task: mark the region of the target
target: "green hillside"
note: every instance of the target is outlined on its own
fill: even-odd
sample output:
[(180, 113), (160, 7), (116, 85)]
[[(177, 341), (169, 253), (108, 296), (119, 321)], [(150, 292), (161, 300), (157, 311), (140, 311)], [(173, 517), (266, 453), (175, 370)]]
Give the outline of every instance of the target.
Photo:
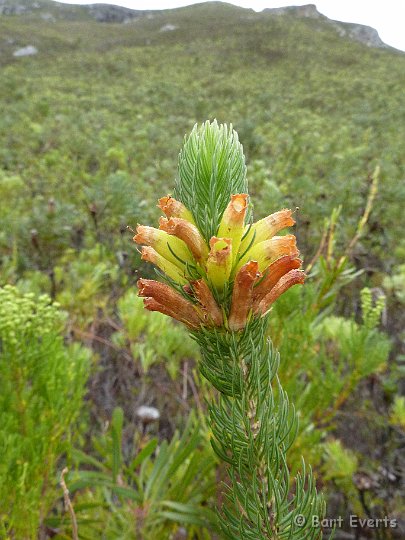
[[(139, 275), (153, 275), (142, 263), (127, 226), (135, 228), (137, 223), (156, 224), (159, 214), (155, 201), (173, 190), (178, 154), (185, 134), (206, 119), (233, 124), (244, 147), (256, 219), (284, 207), (297, 208), (295, 232), (305, 266), (312, 266), (307, 293), (293, 292), (276, 307), (272, 335), (286, 362), (282, 376), (286, 382), (301, 372), (300, 386), (286, 388), (303, 412), (302, 431), (293, 466), (299, 463), (301, 453), (312, 460), (327, 493), (341, 493), (332, 499), (332, 508), (364, 512), (357, 487), (339, 473), (348, 463), (358, 470), (375, 471), (382, 462), (394, 466), (405, 405), (394, 396), (400, 391), (405, 293), (405, 239), (403, 232), (405, 197), (405, 53), (390, 48), (369, 46), (350, 37), (351, 25), (338, 25), (312, 11), (310, 17), (297, 10), (258, 13), (217, 1), (162, 12), (131, 12), (122, 8), (70, 6), (45, 0), (0, 1), (0, 285), (13, 284), (23, 293), (48, 294), (67, 312), (67, 337), (94, 350), (95, 364), (88, 388), (88, 400), (77, 443), (82, 450), (96, 456), (90, 437), (106, 436), (103, 426), (117, 404), (123, 407), (131, 438), (135, 421), (134, 407), (150, 396), (149, 402), (164, 410), (158, 438), (170, 437), (196, 403), (190, 393), (179, 406), (184, 363), (192, 365), (197, 351), (176, 326), (144, 321), (142, 311), (133, 311), (133, 289)], [(361, 353), (337, 343), (349, 328), (335, 321), (347, 320), (360, 325), (365, 309), (358, 294), (364, 286), (387, 298), (382, 323), (367, 343), (357, 344)], [(339, 383), (326, 384), (328, 369), (318, 375), (319, 409), (304, 391), (309, 377), (317, 371), (317, 362), (327, 358), (333, 368), (351, 357), (357, 375), (341, 388), (333, 403), (326, 402)], [(379, 515), (381, 500), (393, 502), (393, 513), (401, 514), (396, 485), (384, 492), (367, 492), (368, 504)], [(368, 370), (354, 363), (369, 359), (377, 350), (387, 357), (390, 342), (389, 370), (377, 362)], [(381, 458), (374, 455), (374, 433), (392, 445)], [(364, 439), (355, 458), (343, 454), (338, 441), (353, 449), (356, 435)], [(345, 425), (342, 417), (357, 411), (361, 409), (362, 427)], [(88, 518), (107, 524), (106, 507), (115, 501), (114, 497)], [(125, 538), (116, 519), (103, 538)], [(66, 531), (70, 525), (67, 516), (63, 522), (48, 520), (46, 527)], [(83, 537), (98, 538), (84, 519)], [(169, 350), (155, 343), (161, 331)], [(32, 55), (14, 54), (29, 46), (35, 48)], [(94, 502), (88, 493), (78, 500), (84, 505)], [(144, 538), (175, 538), (154, 532)], [(60, 500), (49, 515), (60, 515)], [(339, 262), (346, 254), (347, 266), (339, 271)], [(395, 428), (388, 429), (388, 418), (395, 418)], [(369, 395), (371, 380), (376, 384), (375, 394)]]
[[(119, 170), (131, 187), (135, 181), (141, 198), (152, 199), (172, 185), (177, 150), (183, 134), (195, 123), (210, 118), (232, 122), (240, 135), (250, 164), (251, 188), (263, 191), (261, 212), (273, 205), (274, 190), (280, 199), (300, 207), (301, 233), (318, 240), (320, 222), (337, 205), (343, 204), (342, 225), (349, 236), (363, 208), (370, 175), (377, 163), (381, 164), (381, 187), (373, 217), (375, 233), (366, 249), (385, 259), (383, 269), (388, 270), (404, 247), (396, 232), (405, 195), (400, 183), (403, 178), (403, 143), (404, 117), (403, 94), (405, 54), (391, 50), (369, 48), (341, 37), (326, 20), (258, 13), (215, 2), (138, 18), (127, 24), (103, 24), (87, 20), (71, 22), (65, 15), (54, 22), (38, 20), (38, 14), (0, 17), (2, 76), (1, 97), (6, 114), (2, 116), (2, 167), (6, 175), (19, 173), (23, 182), (33, 185), (35, 196), (29, 203), (35, 207), (44, 196), (73, 205), (84, 228), (88, 217), (73, 198)], [(39, 50), (35, 56), (16, 58), (11, 53), (30, 44)], [(123, 152), (125, 164), (107, 158), (108, 153)], [(84, 8), (69, 6), (68, 14), (76, 10), (78, 19)], [(49, 1), (49, 10), (60, 9)], [(63, 185), (54, 189), (63, 177)]]

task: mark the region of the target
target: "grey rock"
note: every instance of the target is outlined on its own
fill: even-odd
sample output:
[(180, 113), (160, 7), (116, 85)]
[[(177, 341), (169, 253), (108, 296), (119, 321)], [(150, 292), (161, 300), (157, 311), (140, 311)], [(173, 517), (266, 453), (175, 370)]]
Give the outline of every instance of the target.
[(132, 20), (138, 17), (142, 14), (143, 11), (133, 10), (119, 6), (110, 5), (106, 4), (95, 4), (93, 5), (85, 6), (90, 16), (99, 22), (110, 23), (127, 23)]
[(264, 12), (276, 15), (292, 14), (298, 17), (312, 18), (316, 19), (323, 18), (327, 18), (317, 11), (316, 5), (312, 4), (309, 4), (301, 6), (288, 6), (276, 8), (267, 8), (263, 10)]
[(304, 18), (321, 19), (333, 26), (338, 34), (342, 37), (347, 37), (371, 47), (384, 48), (388, 47), (380, 38), (377, 31), (371, 27), (354, 23), (348, 23), (332, 20), (319, 12), (314, 4), (309, 4), (301, 6), (292, 6), (276, 8), (268, 8), (262, 11), (272, 15), (284, 15), (288, 14), (300, 18)]
[(42, 13), (40, 16), (42, 20), (50, 22), (55, 22), (56, 20), (54, 16), (50, 13)]
[(159, 420), (160, 416), (160, 413), (158, 409), (154, 407), (143, 405), (136, 410), (136, 414), (141, 421), (142, 422), (146, 424), (152, 422)]
[(18, 49), (14, 51), (13, 56), (16, 57), (21, 57), (35, 55), (38, 53), (38, 49), (35, 46), (29, 45), (28, 46)]
[(171, 24), (165, 24), (165, 25), (161, 27), (159, 31), (162, 32), (167, 32), (176, 30), (178, 27), (178, 26)]
[(353, 39), (360, 42), (365, 44), (370, 47), (384, 48), (388, 46), (380, 39), (377, 30), (371, 27), (363, 25), (353, 24), (347, 24), (348, 28), (348, 35)]
[(0, 15), (21, 15), (31, 13), (35, 10), (37, 10), (42, 7), (40, 2), (35, 2), (24, 0), (0, 0)]

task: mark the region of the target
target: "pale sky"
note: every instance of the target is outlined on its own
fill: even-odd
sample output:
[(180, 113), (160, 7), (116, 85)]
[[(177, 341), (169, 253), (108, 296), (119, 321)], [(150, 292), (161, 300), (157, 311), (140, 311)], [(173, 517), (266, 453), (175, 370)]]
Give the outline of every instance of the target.
[[(259, 11), (271, 7), (278, 7), (292, 5), (302, 5), (310, 3), (315, 3), (319, 11), (331, 19), (348, 22), (358, 23), (370, 26), (377, 30), (382, 40), (387, 44), (405, 51), (405, 0), (299, 0), (287, 2), (272, 0), (234, 0), (230, 3)], [(119, 5), (141, 10), (154, 9), (168, 9), (198, 3), (202, 0), (98, 0), (99, 3), (107, 3)], [(81, 4), (97, 3), (90, 0), (69, 0), (64, 3)]]

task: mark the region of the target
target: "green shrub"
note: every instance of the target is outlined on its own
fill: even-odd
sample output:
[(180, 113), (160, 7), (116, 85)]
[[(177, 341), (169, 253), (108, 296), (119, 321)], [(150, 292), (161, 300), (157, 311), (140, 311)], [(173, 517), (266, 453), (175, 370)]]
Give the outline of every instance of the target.
[(35, 298), (33, 294), (22, 294), (10, 285), (0, 289), (0, 378), (2, 382), (2, 390), (0, 396), (0, 522), (2, 526), (0, 537), (24, 539), (37, 538), (37, 534), (60, 492), (57, 486), (56, 468), (59, 460), (66, 452), (70, 452), (74, 424), (80, 412), (90, 361), (90, 352), (77, 345), (65, 346), (62, 334), (64, 315), (45, 295)]
[(192, 414), (189, 418), (181, 435), (176, 431), (170, 442), (164, 441), (159, 444), (156, 438), (148, 439), (138, 433), (128, 455), (123, 452), (122, 441), (124, 422), (122, 409), (116, 408), (113, 412), (110, 428), (93, 442), (94, 450), (90, 456), (78, 450), (74, 453), (81, 469), (69, 477), (69, 488), (74, 495), (74, 504), (78, 513), (79, 537), (83, 540), (96, 538), (130, 540), (140, 537), (144, 540), (169, 539), (183, 526), (184, 538), (206, 540), (212, 538), (211, 531), (217, 530), (216, 514), (206, 505), (216, 492), (214, 468), (216, 461), (207, 442), (206, 437)]
[(199, 358), (198, 348), (188, 335), (184, 328), (161, 314), (148, 312), (144, 309), (142, 299), (138, 297), (135, 291), (129, 290), (118, 302), (118, 312), (124, 327), (113, 336), (113, 341), (118, 345), (123, 346), (128, 342), (133, 358), (141, 363), (143, 369), (146, 373), (150, 366), (163, 361), (170, 376), (175, 380), (178, 374), (181, 361), (188, 358)]
[(57, 291), (56, 298), (63, 308), (67, 310), (76, 324), (85, 327), (97, 318), (97, 312), (102, 311), (106, 308), (113, 284), (117, 281), (118, 270), (117, 265), (112, 262), (103, 245), (95, 244), (91, 249), (83, 250), (78, 254), (72, 249), (66, 251), (59, 264), (54, 270), (55, 282)]

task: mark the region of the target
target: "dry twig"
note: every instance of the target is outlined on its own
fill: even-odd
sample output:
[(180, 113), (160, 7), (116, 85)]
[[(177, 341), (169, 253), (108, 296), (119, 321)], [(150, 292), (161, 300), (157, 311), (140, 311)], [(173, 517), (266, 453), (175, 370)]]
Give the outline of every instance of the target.
[(64, 479), (65, 474), (68, 472), (68, 468), (66, 467), (61, 471), (60, 482), (63, 491), (65, 507), (68, 509), (71, 518), (72, 524), (72, 540), (79, 540), (77, 522), (74, 510), (69, 496), (69, 492)]

